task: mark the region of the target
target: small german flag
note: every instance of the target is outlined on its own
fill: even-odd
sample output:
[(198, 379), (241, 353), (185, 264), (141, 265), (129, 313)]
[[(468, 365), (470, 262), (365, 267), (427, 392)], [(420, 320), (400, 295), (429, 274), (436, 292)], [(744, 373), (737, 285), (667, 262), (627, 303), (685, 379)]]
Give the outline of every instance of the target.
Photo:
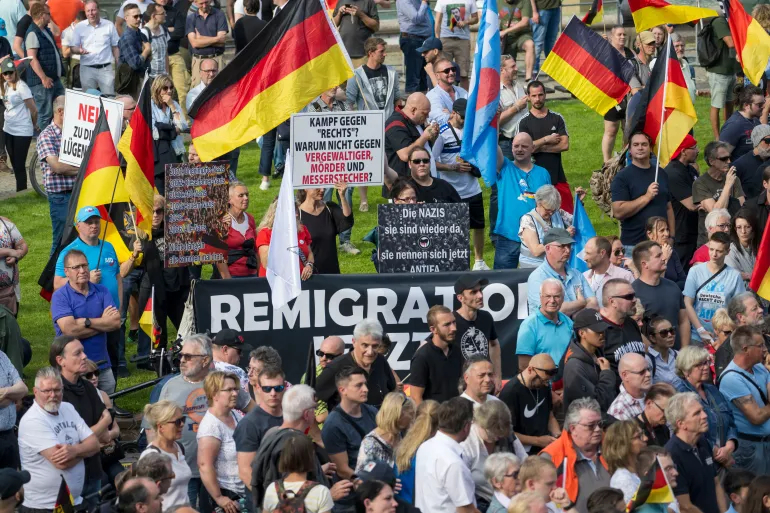
[(626, 507), (626, 512), (630, 513), (644, 504), (667, 504), (675, 501), (674, 495), (659, 461), (656, 456), (655, 462), (647, 473), (643, 476), (638, 489)]
[[(658, 61), (645, 87), (642, 91), (640, 101), (632, 115), (626, 133), (632, 134), (641, 130), (654, 141), (654, 149), (659, 155), (660, 167), (665, 167), (685, 137), (698, 120), (679, 62), (673, 49), (673, 44), (668, 37), (665, 58)], [(668, 65), (662, 66), (663, 61)]]
[(158, 348), (160, 340), (160, 328), (158, 327), (156, 318), (154, 314), (154, 287), (153, 285), (150, 298), (148, 299), (139, 321), (140, 328), (149, 338), (152, 342), (152, 346), (153, 350)]
[(770, 37), (754, 18), (747, 13), (739, 0), (722, 0), (722, 8), (728, 23), (735, 48), (736, 54), (745, 74), (754, 85), (758, 85), (764, 73), (770, 54)]
[(327, 5), (323, 0), (293, 0), (286, 4), (261, 32), (259, 37), (252, 40), (197, 98), (190, 111), (190, 116), (194, 118), (191, 133), (193, 143), (202, 161), (210, 161), (266, 133), (303, 108), (323, 91), (347, 81), (353, 74), (351, 62), (326, 11)]
[(663, 0), (629, 0), (628, 3), (637, 32), (648, 30), (656, 26), (666, 24), (683, 24), (704, 18), (714, 17), (718, 15), (716, 11), (709, 9), (684, 5), (673, 5)]
[(603, 21), (603, 0), (594, 0), (591, 7), (582, 20), (583, 24), (589, 25)]
[(542, 70), (567, 89), (590, 108), (602, 115), (619, 104), (630, 90), (629, 83), (634, 74), (633, 64), (622, 56), (611, 44), (585, 25), (574, 15), (569, 22), (542, 66)]
[(53, 511), (53, 513), (74, 513), (74, 502), (70, 491), (62, 474), (61, 481)]

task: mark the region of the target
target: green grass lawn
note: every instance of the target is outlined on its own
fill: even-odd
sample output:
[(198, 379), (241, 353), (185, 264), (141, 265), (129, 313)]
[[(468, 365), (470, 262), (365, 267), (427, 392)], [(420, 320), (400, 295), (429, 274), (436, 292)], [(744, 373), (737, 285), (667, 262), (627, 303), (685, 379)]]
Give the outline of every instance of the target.
[[(7, 217), (16, 223), (30, 247), (29, 255), (20, 263), (22, 294), (19, 321), (23, 335), (31, 342), (33, 349), (33, 361), (24, 371), (30, 388), (34, 374), (40, 367), (47, 365), (48, 348), (54, 335), (48, 303), (39, 296), (38, 278), (47, 261), (51, 242), (51, 228), (47, 202), (32, 191), (0, 202), (0, 215)], [(582, 186), (587, 189), (591, 173), (602, 166), (601, 141), (603, 126), (601, 117), (577, 101), (552, 102), (551, 107), (564, 116), (570, 135), (570, 151), (564, 155), (564, 165), (569, 182), (573, 187)], [(342, 273), (370, 273), (374, 271), (370, 259), (372, 245), (360, 240), (376, 223), (376, 204), (384, 202), (379, 193), (379, 187), (370, 187), (368, 195), (370, 209), (366, 214), (358, 211), (358, 192), (354, 193), (355, 224), (352, 239), (362, 252), (355, 256), (340, 254)], [(257, 171), (260, 152), (255, 142), (242, 148), (238, 172), (239, 179), (247, 184), (251, 193), (250, 213), (259, 221), (267, 206), (278, 193), (279, 183), (274, 181), (269, 191), (260, 191)], [(597, 233), (605, 235), (617, 233), (617, 224), (601, 212), (588, 194), (586, 206)], [(710, 139), (710, 128), (708, 124), (708, 98), (698, 98), (696, 104), (700, 121), (694, 131), (702, 149)], [(118, 400), (119, 406), (138, 412), (147, 401), (149, 391), (143, 391)], [(118, 380), (118, 390), (155, 377), (152, 373), (137, 370), (130, 364), (132, 374), (130, 378)], [(494, 254), (491, 244), (487, 241), (484, 258), (491, 267)], [(136, 346), (128, 344), (126, 350), (127, 358), (136, 353)], [(484, 188), (484, 195), (488, 198), (489, 189)]]

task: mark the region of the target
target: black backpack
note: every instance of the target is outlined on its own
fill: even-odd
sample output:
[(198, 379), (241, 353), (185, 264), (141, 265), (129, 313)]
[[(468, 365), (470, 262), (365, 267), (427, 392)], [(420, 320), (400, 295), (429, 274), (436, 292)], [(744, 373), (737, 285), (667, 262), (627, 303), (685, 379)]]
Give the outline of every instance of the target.
[(714, 21), (718, 18), (713, 18), (705, 23), (698, 33), (696, 50), (699, 66), (708, 67), (715, 65), (719, 59), (725, 43), (721, 40), (717, 40), (713, 25)]

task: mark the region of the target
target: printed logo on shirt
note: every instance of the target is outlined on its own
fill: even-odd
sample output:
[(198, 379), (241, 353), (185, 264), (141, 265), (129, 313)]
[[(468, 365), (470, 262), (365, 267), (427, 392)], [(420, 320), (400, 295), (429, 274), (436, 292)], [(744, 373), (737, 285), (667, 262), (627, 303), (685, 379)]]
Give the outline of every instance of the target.
[(530, 410), (528, 405), (525, 407), (524, 412), (524, 417), (527, 418), (532, 418), (535, 414), (540, 406), (542, 405), (545, 400), (545, 398), (543, 398), (536, 404), (534, 408)]
[(463, 333), (460, 339), (460, 348), (465, 359), (467, 359), (474, 355), (480, 355), (488, 357), (489, 351), (489, 343), (484, 333), (475, 327), (471, 326)]
[(197, 433), (198, 427), (208, 408), (207, 398), (203, 387), (201, 387), (189, 393), (184, 408), (184, 413), (191, 421), (189, 429), (192, 431)]
[(465, 21), (466, 13), (466, 8), (464, 4), (450, 4), (446, 6), (446, 11), (447, 25), (451, 31), (453, 32), (459, 21)]
[(116, 265), (116, 262), (114, 258), (110, 257), (105, 257), (104, 260), (104, 264), (111, 267), (112, 266)]

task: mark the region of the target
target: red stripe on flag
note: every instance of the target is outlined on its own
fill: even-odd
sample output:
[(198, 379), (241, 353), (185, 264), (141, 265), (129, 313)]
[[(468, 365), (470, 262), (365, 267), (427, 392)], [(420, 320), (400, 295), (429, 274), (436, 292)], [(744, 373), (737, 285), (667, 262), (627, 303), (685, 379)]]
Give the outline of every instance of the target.
[(141, 110), (137, 108), (132, 116), (129, 124), (132, 130), (131, 148), (131, 152), (138, 163), (149, 183), (154, 185), (154, 151), (149, 151), (153, 143), (152, 133), (148, 122), (145, 118)]
[(87, 168), (84, 175), (84, 180), (91, 174), (107, 167), (118, 167), (119, 163), (113, 139), (111, 133), (107, 130), (95, 134), (95, 138), (89, 160)]
[(488, 105), (493, 102), (497, 103), (499, 99), (500, 89), (500, 79), (498, 71), (492, 68), (483, 67), (480, 69), (479, 82), (476, 103), (476, 111), (482, 110)]
[(629, 9), (633, 12), (640, 10), (646, 7), (662, 8), (673, 5), (663, 0), (628, 0)]
[[(608, 96), (620, 102), (624, 97), (628, 89), (628, 84), (623, 81), (603, 64), (597, 60), (582, 47), (564, 34), (559, 39), (553, 51), (587, 80)], [(602, 80), (601, 81), (595, 80), (598, 75)]]

